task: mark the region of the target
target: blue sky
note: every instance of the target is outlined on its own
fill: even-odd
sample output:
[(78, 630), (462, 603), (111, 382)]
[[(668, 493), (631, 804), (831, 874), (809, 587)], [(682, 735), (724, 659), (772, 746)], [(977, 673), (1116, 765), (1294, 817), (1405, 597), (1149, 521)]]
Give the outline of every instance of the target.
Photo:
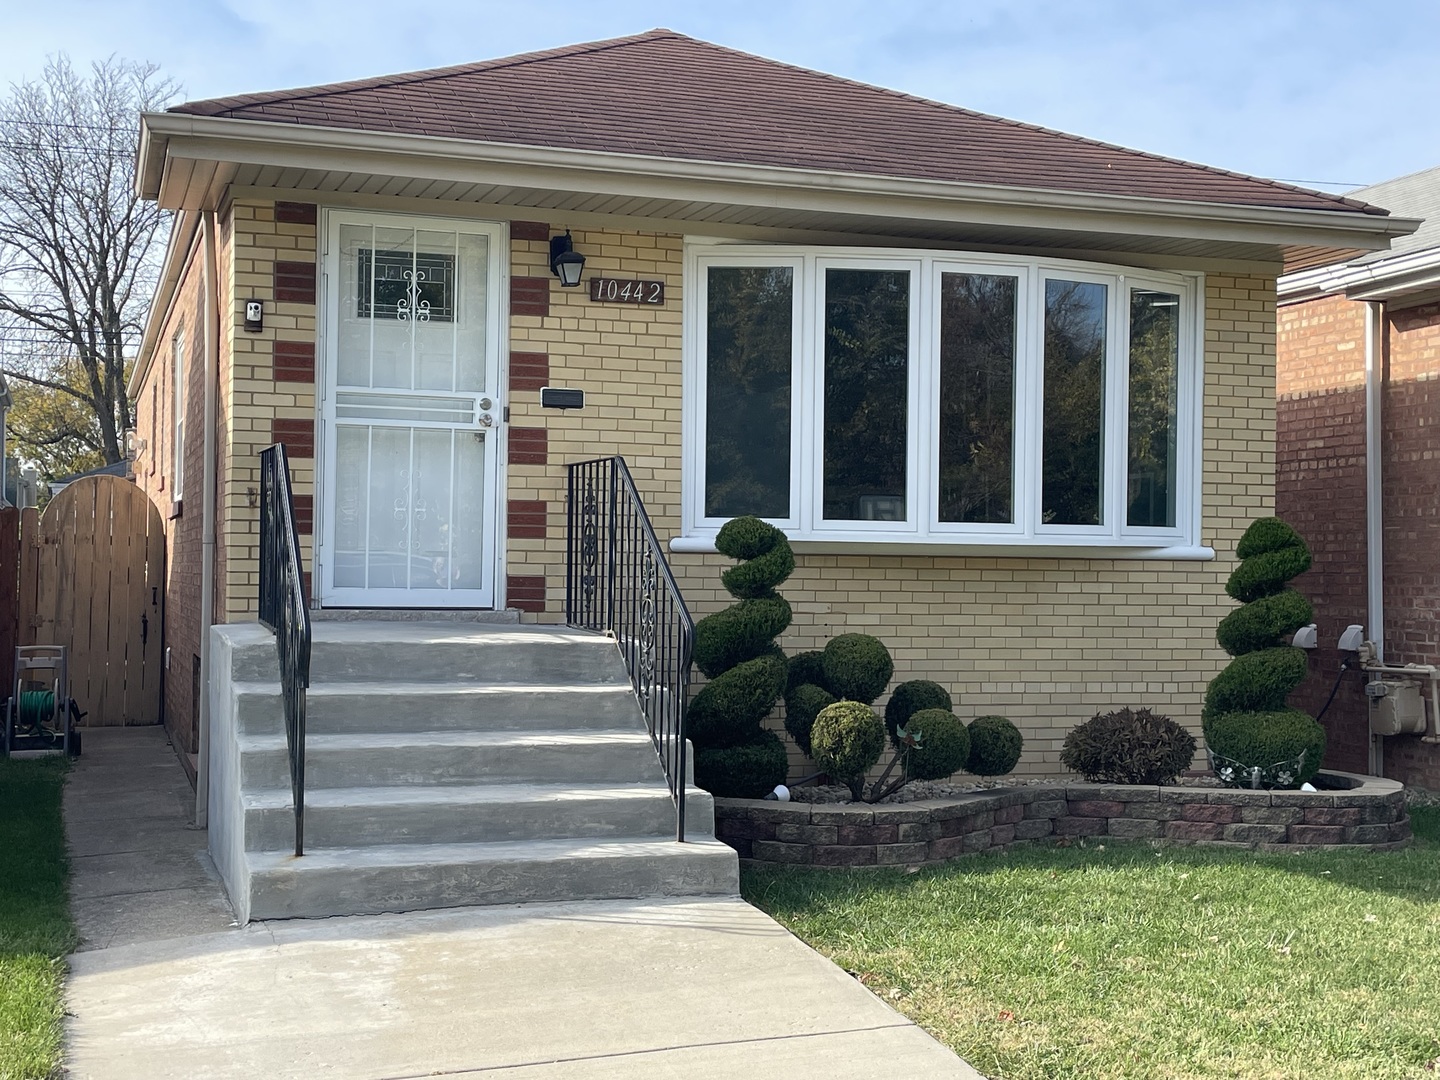
[(1046, 0), (939, 2), (812, 0), (678, 4), (552, 0), (430, 0), (423, 4), (394, 0), (59, 0), (25, 5), (9, 0), (0, 66), (11, 81), (36, 77), (48, 55), (63, 50), (82, 63), (110, 54), (155, 61), (184, 84), (187, 97), (211, 97), (465, 62), (665, 26), (718, 43), (1000, 115), (1258, 175), (1344, 187), (1376, 182), (1440, 163), (1440, 5), (1422, 2), (1242, 2), (1140, 3)]

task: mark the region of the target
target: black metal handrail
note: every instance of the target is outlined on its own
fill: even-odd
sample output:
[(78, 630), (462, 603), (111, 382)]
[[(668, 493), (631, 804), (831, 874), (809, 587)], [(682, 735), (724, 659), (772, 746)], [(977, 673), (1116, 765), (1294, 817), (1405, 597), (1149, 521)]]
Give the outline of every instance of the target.
[(676, 802), (676, 840), (685, 841), (686, 767), (686, 716), (695, 627), (623, 457), (613, 456), (568, 465), (566, 619), (571, 627), (610, 633), (617, 641)]
[(295, 818), (295, 855), (302, 856), (304, 836), (306, 699), (310, 675), (311, 623), (306, 599), (286, 447), (280, 442), (260, 452), (260, 507), (259, 619), (276, 634)]

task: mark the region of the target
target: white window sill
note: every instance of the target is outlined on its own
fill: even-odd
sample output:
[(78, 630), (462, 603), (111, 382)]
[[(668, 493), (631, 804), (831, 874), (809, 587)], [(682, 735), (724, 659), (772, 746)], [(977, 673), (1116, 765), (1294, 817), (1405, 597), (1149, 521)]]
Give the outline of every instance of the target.
[[(876, 538), (792, 539), (791, 544), (797, 554), (863, 554), (1026, 559), (1036, 558), (1207, 561), (1215, 559), (1215, 550), (1209, 547), (1184, 545), (1159, 546), (1099, 544), (1080, 538), (1063, 543), (1028, 542), (961, 542), (935, 538), (924, 540), (909, 538), (884, 539)], [(678, 554), (716, 553), (714, 535), (675, 536), (669, 543), (670, 552)]]

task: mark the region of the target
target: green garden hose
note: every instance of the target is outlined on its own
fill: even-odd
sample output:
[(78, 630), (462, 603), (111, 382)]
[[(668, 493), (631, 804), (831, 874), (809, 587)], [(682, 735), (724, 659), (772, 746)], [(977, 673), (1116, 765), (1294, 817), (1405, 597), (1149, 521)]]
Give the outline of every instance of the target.
[(37, 730), (55, 716), (55, 696), (53, 691), (45, 690), (41, 691), (22, 691), (19, 696), (19, 704), (17, 721), (19, 727)]

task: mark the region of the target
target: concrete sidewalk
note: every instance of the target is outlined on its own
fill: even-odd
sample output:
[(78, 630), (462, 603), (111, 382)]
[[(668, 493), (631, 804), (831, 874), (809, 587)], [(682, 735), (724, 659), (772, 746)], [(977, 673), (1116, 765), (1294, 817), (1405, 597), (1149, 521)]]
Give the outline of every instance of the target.
[[(66, 1073), (75, 1080), (332, 1077), (401, 1080), (433, 1075), (704, 1080), (818, 1071), (831, 1078), (890, 1076), (979, 1079), (964, 1062), (763, 914), (737, 899), (587, 902), (259, 923), (216, 931), (226, 904), (194, 851), (203, 834), (187, 827), (186, 801), (158, 780), (164, 769), (141, 766), (132, 784), (121, 772), (128, 753), (145, 762), (144, 736), (123, 736), (130, 747), (109, 747), (86, 732), (86, 764), (75, 772), (67, 801), (67, 826), (75, 852), (76, 907), (86, 945), (71, 958)], [(149, 865), (162, 888), (144, 890)], [(105, 855), (107, 822), (116, 850)]]

